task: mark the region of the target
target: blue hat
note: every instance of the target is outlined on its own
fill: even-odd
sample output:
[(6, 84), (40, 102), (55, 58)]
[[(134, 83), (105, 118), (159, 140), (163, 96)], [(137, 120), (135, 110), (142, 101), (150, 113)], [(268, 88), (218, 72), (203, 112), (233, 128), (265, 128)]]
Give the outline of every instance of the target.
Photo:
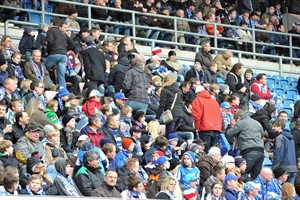
[(65, 88), (60, 88), (58, 91), (58, 93), (60, 97), (67, 96), (69, 95), (69, 91)]
[(178, 142), (179, 138), (178, 135), (175, 133), (170, 133), (168, 136), (168, 138), (169, 142), (175, 140), (177, 140)]
[(221, 103), (220, 107), (223, 108), (227, 108), (227, 109), (231, 108), (231, 106), (228, 102), (224, 102), (222, 103)]
[(188, 184), (192, 181), (197, 181), (199, 178), (200, 177), (196, 175), (196, 174), (190, 173), (185, 175), (185, 180), (187, 184), (188, 182)]
[(100, 140), (100, 146), (102, 147), (107, 143), (113, 143), (113, 141), (109, 138), (104, 138)]
[(88, 142), (87, 142), (83, 144), (81, 149), (82, 151), (86, 151), (90, 150), (94, 148), (94, 145), (92, 143)]
[(225, 178), (225, 181), (224, 181), (226, 185), (228, 181), (235, 180), (237, 180), (241, 177), (237, 176), (236, 176), (232, 173), (228, 173)]
[(294, 24), (293, 22), (293, 26), (300, 26), (300, 23), (299, 22), (295, 22)]
[(276, 104), (278, 100), (278, 96), (276, 94), (272, 94), (270, 97), (270, 99), (274, 99), (274, 100)]
[(274, 192), (268, 192), (266, 196), (265, 197), (266, 200), (280, 200), (281, 198), (282, 197)]
[(187, 151), (182, 155), (184, 156), (185, 155), (189, 156), (192, 162), (194, 163), (196, 161), (196, 157), (194, 153), (191, 151)]
[(162, 156), (158, 158), (156, 162), (158, 165), (162, 165), (163, 164), (167, 161), (168, 161), (166, 157), (164, 156)]
[(245, 183), (244, 187), (244, 191), (247, 193), (251, 190), (256, 189), (261, 190), (261, 184), (257, 183), (252, 182), (254, 181), (250, 181), (246, 183)]
[(127, 99), (124, 94), (125, 93), (118, 92), (120, 93), (116, 93), (114, 96), (115, 99)]

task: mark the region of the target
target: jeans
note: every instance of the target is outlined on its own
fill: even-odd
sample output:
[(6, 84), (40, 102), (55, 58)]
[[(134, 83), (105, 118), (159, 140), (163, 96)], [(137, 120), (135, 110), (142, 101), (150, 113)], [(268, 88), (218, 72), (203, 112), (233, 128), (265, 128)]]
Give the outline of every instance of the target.
[(262, 168), (262, 166), (264, 159), (264, 153), (265, 152), (261, 151), (252, 150), (252, 151), (245, 153), (241, 152), (242, 157), (245, 159), (247, 164), (246, 173), (250, 174), (253, 179), (255, 179), (259, 174)]
[[(116, 34), (121, 34), (123, 33), (125, 35), (130, 36), (130, 27), (124, 26), (114, 25), (113, 27), (115, 35)], [(125, 24), (129, 24), (129, 22), (127, 21), (121, 23)]]
[(294, 185), (296, 177), (296, 172), (288, 172), (288, 177), (287, 182), (292, 183)]
[(176, 134), (185, 140), (193, 140), (194, 139), (194, 135), (193, 132), (188, 132), (178, 131), (180, 132), (175, 132)]
[(174, 116), (173, 117), (173, 121), (169, 122), (171, 123), (166, 124), (166, 139), (170, 133), (174, 133), (180, 124), (182, 120), (182, 117)]
[(51, 54), (50, 56), (49, 54), (45, 62), (45, 65), (48, 70), (52, 68), (55, 65), (57, 65), (57, 78), (59, 86), (66, 88), (65, 74), (66, 72), (67, 56), (62, 54)]
[(133, 111), (133, 113), (139, 110), (144, 112), (146, 115), (147, 107), (148, 109), (148, 104), (143, 103), (135, 101), (129, 100), (127, 100), (125, 104), (131, 107)]
[(214, 146), (214, 144), (216, 140), (216, 139), (220, 133), (216, 131), (202, 131), (199, 133), (199, 137), (203, 140), (204, 143), (205, 141), (205, 152), (207, 153), (209, 149), (213, 146)]

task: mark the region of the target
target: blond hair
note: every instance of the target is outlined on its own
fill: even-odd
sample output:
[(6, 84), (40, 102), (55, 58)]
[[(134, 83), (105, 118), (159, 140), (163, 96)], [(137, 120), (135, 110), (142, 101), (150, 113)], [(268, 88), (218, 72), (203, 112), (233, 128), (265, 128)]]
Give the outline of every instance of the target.
[(150, 138), (153, 143), (157, 137), (161, 134), (160, 129), (159, 131), (160, 126), (159, 126), (160, 124), (158, 120), (154, 120), (150, 121), (147, 125), (146, 129), (150, 134)]

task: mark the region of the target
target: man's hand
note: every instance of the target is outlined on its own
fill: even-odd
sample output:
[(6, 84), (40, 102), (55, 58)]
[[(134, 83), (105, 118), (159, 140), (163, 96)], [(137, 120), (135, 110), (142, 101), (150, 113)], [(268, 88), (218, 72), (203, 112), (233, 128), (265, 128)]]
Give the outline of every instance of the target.
[(7, 134), (12, 132), (12, 126), (13, 125), (10, 124), (6, 125), (6, 126), (3, 130), (4, 134)]

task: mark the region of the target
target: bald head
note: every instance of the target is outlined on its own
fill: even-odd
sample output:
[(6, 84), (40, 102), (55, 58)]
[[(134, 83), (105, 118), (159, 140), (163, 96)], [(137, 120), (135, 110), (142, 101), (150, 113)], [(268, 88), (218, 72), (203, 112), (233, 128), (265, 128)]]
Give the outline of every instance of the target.
[(231, 50), (225, 50), (223, 53), (224, 58), (228, 59), (228, 58), (232, 57), (232, 53)]
[(271, 169), (269, 168), (262, 168), (261, 172), (260, 173), (261, 178), (265, 181), (269, 182), (271, 181), (273, 177), (273, 173)]

